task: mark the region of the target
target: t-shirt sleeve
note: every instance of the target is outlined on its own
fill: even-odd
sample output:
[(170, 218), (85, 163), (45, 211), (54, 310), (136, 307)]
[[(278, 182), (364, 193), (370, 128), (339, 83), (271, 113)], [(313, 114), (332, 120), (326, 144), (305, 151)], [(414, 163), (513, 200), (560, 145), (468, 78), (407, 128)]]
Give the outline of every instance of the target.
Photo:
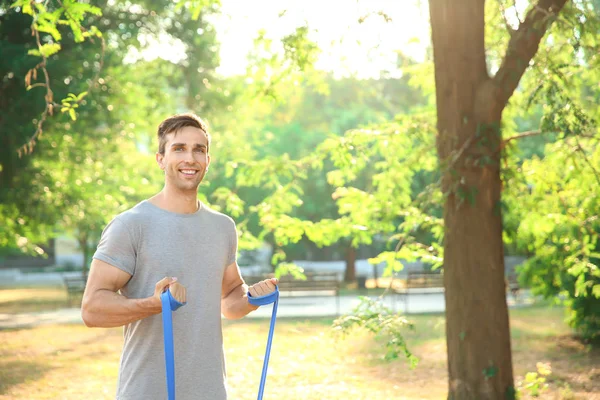
[(106, 226), (103, 232), (96, 251), (93, 258), (103, 261), (120, 269), (132, 275), (134, 274), (136, 261), (136, 252), (133, 239), (126, 224), (117, 217)]
[(226, 265), (228, 266), (235, 262), (237, 257), (238, 241), (238, 236), (237, 229), (235, 223), (232, 219), (232, 226), (230, 230), (230, 236), (228, 254), (228, 260)]

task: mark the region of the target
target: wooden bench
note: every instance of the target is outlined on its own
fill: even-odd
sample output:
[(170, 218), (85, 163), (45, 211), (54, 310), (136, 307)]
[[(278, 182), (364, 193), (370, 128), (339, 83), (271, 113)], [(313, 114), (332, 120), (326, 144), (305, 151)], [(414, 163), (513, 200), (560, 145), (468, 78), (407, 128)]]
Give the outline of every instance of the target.
[[(406, 305), (405, 312), (408, 312), (408, 299), (410, 294), (428, 294), (443, 293), (444, 289), (443, 273), (434, 271), (409, 271), (407, 277), (405, 286), (399, 288), (397, 287), (393, 289), (394, 294), (402, 298)], [(510, 292), (516, 302), (519, 302), (520, 287), (516, 275), (512, 274), (505, 278), (505, 284), (507, 293)]]
[(76, 300), (78, 305), (80, 305), (81, 299), (84, 292), (87, 280), (87, 276), (79, 275), (77, 276), (64, 277), (63, 279), (67, 292), (67, 302), (69, 306), (73, 306), (73, 301)]
[(443, 273), (436, 271), (408, 271), (404, 287), (397, 287), (393, 289), (394, 294), (394, 298), (399, 297), (405, 302), (405, 312), (408, 313), (409, 309), (409, 296), (415, 294), (425, 295), (426, 294), (436, 294), (443, 293), (444, 287)]
[[(290, 275), (286, 275), (280, 278), (278, 285), (281, 297), (304, 297), (308, 296), (319, 297), (323, 297), (336, 296), (336, 305), (337, 315), (340, 315), (340, 295), (339, 297), (340, 283), (337, 273), (321, 272), (305, 272), (306, 280), (297, 279)], [(249, 286), (262, 280), (274, 277), (274, 274), (265, 274), (263, 275), (254, 275), (244, 276), (245, 281)]]

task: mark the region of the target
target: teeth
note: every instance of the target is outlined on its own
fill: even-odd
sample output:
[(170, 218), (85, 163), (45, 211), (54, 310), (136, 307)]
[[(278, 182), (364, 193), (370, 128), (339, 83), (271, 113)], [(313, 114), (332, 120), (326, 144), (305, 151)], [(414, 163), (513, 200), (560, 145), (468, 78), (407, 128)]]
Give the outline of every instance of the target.
[(193, 175), (198, 171), (194, 170), (181, 170), (181, 172), (187, 175)]

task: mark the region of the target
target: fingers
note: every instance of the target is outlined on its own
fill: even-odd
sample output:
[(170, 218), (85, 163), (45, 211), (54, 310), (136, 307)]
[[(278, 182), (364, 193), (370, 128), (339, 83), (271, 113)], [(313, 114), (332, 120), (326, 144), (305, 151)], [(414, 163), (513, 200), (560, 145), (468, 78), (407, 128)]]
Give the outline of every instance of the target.
[(176, 277), (166, 277), (156, 283), (155, 288), (155, 296), (160, 297), (160, 295), (168, 289), (170, 290), (171, 294), (177, 301), (182, 302), (186, 302), (186, 298), (187, 294), (186, 292), (186, 288), (178, 282)]
[(249, 287), (249, 293), (254, 297), (258, 297), (266, 295), (275, 291), (275, 287), (278, 281), (275, 277), (270, 279), (264, 280), (253, 285)]
[(181, 303), (185, 303), (187, 300), (187, 295), (186, 288), (178, 282), (175, 282), (171, 284), (170, 283), (169, 288), (171, 294), (177, 301)]
[(159, 293), (159, 294), (165, 291), (169, 286), (171, 284), (177, 281), (177, 278), (173, 277), (166, 277), (156, 283), (155, 288), (155, 293)]

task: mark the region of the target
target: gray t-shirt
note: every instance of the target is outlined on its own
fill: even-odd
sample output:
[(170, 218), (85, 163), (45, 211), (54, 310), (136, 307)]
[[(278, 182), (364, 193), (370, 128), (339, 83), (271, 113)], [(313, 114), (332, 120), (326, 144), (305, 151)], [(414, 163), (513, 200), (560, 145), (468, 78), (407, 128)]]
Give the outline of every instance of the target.
[[(104, 230), (94, 258), (108, 263), (132, 275), (120, 293), (129, 298), (146, 298), (153, 295), (156, 283), (165, 277), (177, 277), (179, 282), (187, 288), (187, 304), (173, 313), (176, 394), (178, 400), (223, 400), (227, 398), (226, 385), (226, 375), (221, 322), (221, 287), (225, 268), (236, 260), (237, 238), (235, 225), (232, 219), (201, 204), (199, 210), (192, 214), (178, 214), (164, 210), (144, 200), (138, 205), (114, 218)], [(158, 314), (124, 326), (124, 345), (121, 359), (116, 399), (120, 400), (163, 399), (167, 397), (164, 354), (162, 316)]]

